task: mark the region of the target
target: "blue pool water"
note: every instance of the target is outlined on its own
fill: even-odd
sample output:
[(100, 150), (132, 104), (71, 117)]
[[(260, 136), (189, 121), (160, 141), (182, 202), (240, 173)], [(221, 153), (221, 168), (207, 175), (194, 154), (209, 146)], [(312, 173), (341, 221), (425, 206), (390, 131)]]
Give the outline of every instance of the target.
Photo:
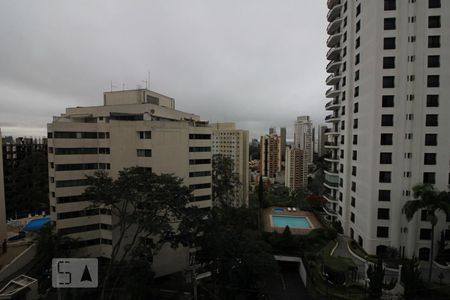
[(50, 218), (42, 218), (40, 219), (36, 219), (29, 222), (23, 229), (23, 231), (30, 232), (38, 231), (42, 229), (46, 224), (50, 222)]
[(312, 228), (311, 224), (309, 222), (306, 217), (296, 216), (272, 216), (273, 226), (274, 227), (280, 227), (285, 228), (283, 227), (289, 226), (289, 228), (298, 229), (308, 229)]
[(273, 212), (281, 213), (284, 212), (284, 209), (282, 208), (275, 208), (274, 207)]

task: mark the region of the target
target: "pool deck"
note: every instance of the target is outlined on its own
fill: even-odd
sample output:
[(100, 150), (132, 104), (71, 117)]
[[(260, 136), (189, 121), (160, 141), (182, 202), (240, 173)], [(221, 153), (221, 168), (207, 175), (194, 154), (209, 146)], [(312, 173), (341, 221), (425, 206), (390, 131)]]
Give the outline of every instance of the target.
[(292, 211), (290, 213), (285, 207), (283, 212), (274, 212), (273, 209), (278, 207), (270, 207), (263, 210), (263, 218), (264, 230), (267, 232), (271, 232), (275, 231), (279, 233), (283, 232), (285, 228), (283, 227), (275, 227), (271, 226), (271, 216), (291, 216), (306, 217), (314, 228), (306, 229), (290, 228), (291, 233), (298, 235), (303, 235), (307, 234), (314, 229), (321, 228), (322, 226), (313, 213), (308, 211), (301, 211), (297, 209), (296, 213)]

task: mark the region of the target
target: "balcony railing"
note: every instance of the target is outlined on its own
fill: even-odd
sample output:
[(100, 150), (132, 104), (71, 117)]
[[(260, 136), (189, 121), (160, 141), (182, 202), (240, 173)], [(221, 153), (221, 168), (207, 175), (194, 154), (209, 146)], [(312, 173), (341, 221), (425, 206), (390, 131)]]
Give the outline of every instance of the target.
[(341, 0), (328, 0), (327, 3), (327, 5), (328, 9), (332, 9), (335, 6), (341, 3)]
[(343, 6), (344, 5), (340, 4), (335, 6), (328, 12), (327, 17), (328, 22), (332, 22), (334, 20), (341, 15), (340, 14), (340, 13)]
[(327, 40), (327, 46), (330, 47), (335, 47), (340, 41), (342, 34), (343, 33), (338, 33), (331, 35)]

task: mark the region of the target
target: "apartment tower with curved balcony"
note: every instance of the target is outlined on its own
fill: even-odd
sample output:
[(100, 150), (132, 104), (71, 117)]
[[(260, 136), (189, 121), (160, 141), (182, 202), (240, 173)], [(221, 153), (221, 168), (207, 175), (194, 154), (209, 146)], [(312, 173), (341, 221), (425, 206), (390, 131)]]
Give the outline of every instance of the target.
[[(325, 159), (328, 165), (325, 175), (325, 197), (328, 203), (324, 208), (330, 219), (341, 221), (345, 234), (356, 240), (370, 255), (382, 251), (387, 247), (394, 247), (403, 255), (410, 257), (414, 254), (424, 259), (429, 256), (430, 234), (430, 225), (426, 218), (426, 212), (419, 212), (410, 223), (402, 212), (403, 205), (412, 198), (412, 187), (420, 183), (430, 183), (440, 190), (447, 190), (450, 182), (449, 167), (450, 141), (449, 137), (450, 125), (450, 55), (450, 1), (428, 0), (328, 0), (328, 59), (326, 83), (329, 87), (325, 95), (329, 99), (325, 107), (331, 113), (325, 118), (328, 124), (326, 148), (328, 152)], [(439, 222), (435, 231), (437, 237), (443, 231), (450, 240), (449, 221), (443, 214), (438, 214)]]

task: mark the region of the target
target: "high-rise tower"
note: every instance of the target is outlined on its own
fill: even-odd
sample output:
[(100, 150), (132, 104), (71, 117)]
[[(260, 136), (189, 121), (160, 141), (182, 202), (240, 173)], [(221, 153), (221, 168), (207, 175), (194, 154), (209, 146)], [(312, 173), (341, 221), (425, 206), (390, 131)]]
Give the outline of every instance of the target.
[[(419, 212), (411, 222), (407, 222), (402, 210), (404, 203), (412, 198), (412, 187), (420, 183), (431, 183), (439, 190), (447, 189), (449, 183), (450, 109), (450, 48), (450, 1), (420, 0), (415, 1), (391, 0), (378, 1), (368, 0), (328, 0), (328, 50), (327, 57), (330, 61), (326, 68), (329, 75), (325, 82), (330, 86), (325, 95), (330, 99), (325, 108), (332, 112), (325, 119), (332, 126), (326, 133), (329, 139), (325, 146), (331, 152), (326, 160), (330, 164), (325, 179), (327, 205), (325, 209), (332, 219), (337, 219), (342, 223), (345, 233), (354, 239), (370, 253), (376, 253), (388, 246), (397, 248), (402, 255), (410, 256), (414, 253), (424, 259), (429, 255), (430, 224)], [(445, 216), (440, 213), (436, 233), (449, 229)]]

